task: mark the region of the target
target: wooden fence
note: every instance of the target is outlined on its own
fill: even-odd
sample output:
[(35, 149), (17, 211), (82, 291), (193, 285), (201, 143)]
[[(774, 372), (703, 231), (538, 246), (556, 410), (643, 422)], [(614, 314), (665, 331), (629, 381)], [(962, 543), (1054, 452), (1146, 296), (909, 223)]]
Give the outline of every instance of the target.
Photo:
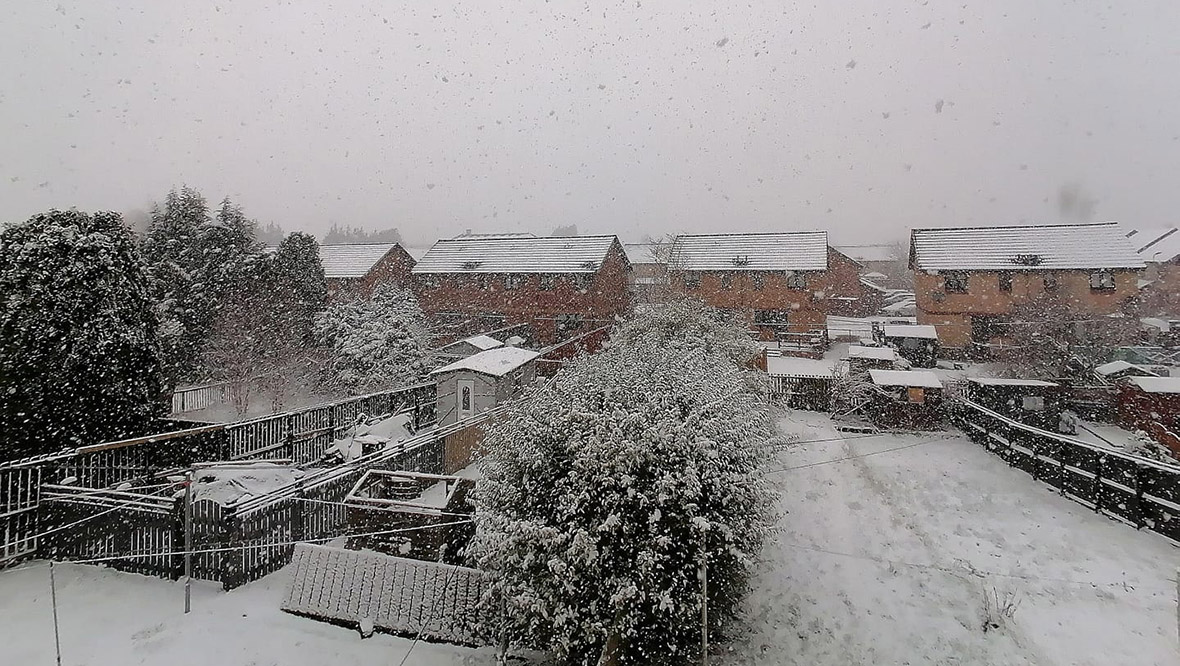
[(769, 375), (769, 398), (773, 401), (782, 404), (791, 409), (795, 409), (825, 412), (831, 410), (833, 378), (790, 377), (778, 375)]
[(1148, 529), (1180, 543), (1180, 468), (1095, 445), (1077, 439), (1038, 429), (1015, 421), (968, 400), (961, 400), (961, 407), (952, 412), (952, 421), (972, 439), (1010, 464), (1055, 488), (1062, 494), (1098, 512), (1140, 529)]
[(215, 383), (205, 385), (177, 388), (172, 394), (171, 414), (180, 414), (202, 410), (213, 406), (227, 403), (230, 399), (229, 383)]
[(260, 460), (287, 459), (303, 465), (321, 459), (330, 443), (351, 426), (359, 414), (374, 415), (410, 412), (415, 429), (428, 428), (435, 420), (435, 384), (423, 383), (406, 387), (238, 423), (209, 425), (137, 438), (79, 447), (51, 454), (0, 463), (0, 567), (37, 554), (36, 533), (53, 525), (42, 523), (39, 513), (42, 484), (58, 484), (78, 488), (111, 489), (124, 482), (138, 486), (200, 462), (223, 460)]

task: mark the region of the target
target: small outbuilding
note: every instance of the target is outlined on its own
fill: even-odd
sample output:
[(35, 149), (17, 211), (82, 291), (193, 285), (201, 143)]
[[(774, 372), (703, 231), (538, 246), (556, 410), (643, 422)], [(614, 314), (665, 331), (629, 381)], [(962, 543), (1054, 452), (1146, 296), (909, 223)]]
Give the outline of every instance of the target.
[(440, 351), (440, 356), (452, 358), (461, 358), (505, 346), (503, 342), (491, 336), (480, 334), (457, 341), (443, 347)]
[(1056, 383), (1039, 380), (981, 377), (967, 379), (966, 393), (969, 399), (989, 409), (1031, 426), (1053, 432), (1061, 431), (1061, 419), (1066, 397), (1064, 387)]
[(1142, 430), (1158, 442), (1170, 448), (1175, 456), (1180, 458), (1180, 377), (1128, 377), (1120, 382), (1118, 400), (1118, 413), (1120, 424), (1128, 428)]
[(513, 347), (498, 347), (460, 359), (431, 372), (431, 377), (437, 380), (437, 400), (438, 424), (444, 426), (466, 419), (491, 409), (515, 396), (526, 386), (532, 383), (536, 376), (536, 360), (541, 354), (536, 351)]
[(935, 367), (939, 353), (938, 335), (935, 327), (931, 325), (905, 324), (906, 325), (887, 324), (879, 327), (875, 327), (874, 336), (880, 344), (894, 347), (900, 355), (916, 367), (927, 368)]
[(1128, 377), (1152, 377), (1159, 376), (1159, 374), (1142, 366), (1131, 363), (1125, 360), (1117, 360), (1097, 366), (1094, 370), (1095, 375), (1102, 381), (1108, 383), (1112, 383), (1120, 379)]
[(462, 477), (375, 469), (365, 472), (344, 499), (349, 527), (357, 535), (349, 538), (347, 548), (355, 550), (368, 550), (415, 559), (459, 564), (463, 562), (463, 553), (474, 531), (469, 522), (458, 521), (455, 517), (473, 513), (467, 498), (475, 482)]
[(875, 347), (856, 345), (851, 345), (848, 349), (849, 370), (850, 374), (857, 375), (872, 369), (895, 369), (896, 365), (900, 358), (893, 347)]
[(942, 384), (937, 375), (929, 371), (874, 370), (869, 371), (871, 381), (879, 390), (868, 408), (868, 416), (878, 427), (927, 429), (936, 427), (941, 418)]

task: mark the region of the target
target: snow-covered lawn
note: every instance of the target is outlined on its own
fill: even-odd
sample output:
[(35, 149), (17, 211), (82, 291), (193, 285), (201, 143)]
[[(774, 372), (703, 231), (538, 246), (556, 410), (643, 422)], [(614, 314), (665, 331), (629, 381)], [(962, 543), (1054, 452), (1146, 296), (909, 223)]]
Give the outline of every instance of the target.
[[(834, 440), (794, 445), (781, 452), (773, 466), (782, 470), (772, 475), (781, 494), (782, 531), (769, 546), (750, 600), (746, 634), (735, 637), (724, 663), (795, 664), (814, 666), (854, 664), (1028, 664), (1045, 665), (1178, 664), (1176, 567), (1180, 567), (1180, 548), (1163, 538), (1111, 521), (1061, 496), (955, 433), (841, 438), (821, 416), (795, 412), (780, 422), (780, 428), (808, 440)], [(995, 598), (1016, 595), (1016, 613), (985, 633), (984, 593)], [(860, 455), (840, 463), (826, 461)]]
[[(95, 567), (69, 564), (55, 566), (63, 665), (128, 666), (143, 664), (177, 666), (302, 666), (398, 664), (411, 646), (412, 640), (378, 634), (362, 641), (357, 631), (283, 613), (278, 607), (287, 582), (287, 569), (226, 594), (219, 586), (194, 582), (192, 614), (183, 615), (183, 584)], [(0, 665), (52, 666), (55, 662), (48, 567), (43, 563), (34, 563), (18, 569), (0, 572)], [(436, 666), (494, 664), (493, 652), (419, 642), (405, 664)]]

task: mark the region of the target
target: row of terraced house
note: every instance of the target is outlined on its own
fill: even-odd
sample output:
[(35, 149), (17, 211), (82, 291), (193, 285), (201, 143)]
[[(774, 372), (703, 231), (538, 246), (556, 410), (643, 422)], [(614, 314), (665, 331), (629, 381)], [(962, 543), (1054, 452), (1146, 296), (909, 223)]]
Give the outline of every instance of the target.
[[(637, 304), (678, 295), (698, 298), (750, 330), (758, 339), (771, 340), (823, 330), (828, 315), (867, 316), (880, 312), (887, 277), (876, 272), (878, 264), (831, 246), (826, 231), (681, 235), (662, 246), (623, 245), (616, 236), (538, 237), (529, 234), (469, 235), (439, 241), (423, 253), (394, 244), (321, 246), (321, 260), (334, 298), (369, 294), (377, 283), (390, 282), (412, 289), (441, 336), (449, 340), (504, 327), (527, 326), (537, 342), (546, 343), (609, 324)], [(1113, 327), (1149, 315), (1165, 322), (1180, 312), (1180, 234), (1173, 229), (1133, 232), (1114, 222), (1097, 224), (914, 229), (909, 246), (908, 275), (888, 279), (912, 284), (916, 323), (935, 326), (943, 350), (965, 353), (982, 347), (1012, 344), (1020, 337), (1020, 321), (1036, 314)]]

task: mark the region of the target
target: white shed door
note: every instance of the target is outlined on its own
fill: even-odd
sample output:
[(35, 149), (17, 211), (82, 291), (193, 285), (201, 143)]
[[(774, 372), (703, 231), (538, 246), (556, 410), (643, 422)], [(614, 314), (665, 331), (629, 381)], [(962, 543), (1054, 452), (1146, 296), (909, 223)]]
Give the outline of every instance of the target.
[(458, 385), (457, 406), (457, 419), (462, 420), (474, 416), (475, 412), (475, 384), (474, 380), (459, 380), (457, 384)]

